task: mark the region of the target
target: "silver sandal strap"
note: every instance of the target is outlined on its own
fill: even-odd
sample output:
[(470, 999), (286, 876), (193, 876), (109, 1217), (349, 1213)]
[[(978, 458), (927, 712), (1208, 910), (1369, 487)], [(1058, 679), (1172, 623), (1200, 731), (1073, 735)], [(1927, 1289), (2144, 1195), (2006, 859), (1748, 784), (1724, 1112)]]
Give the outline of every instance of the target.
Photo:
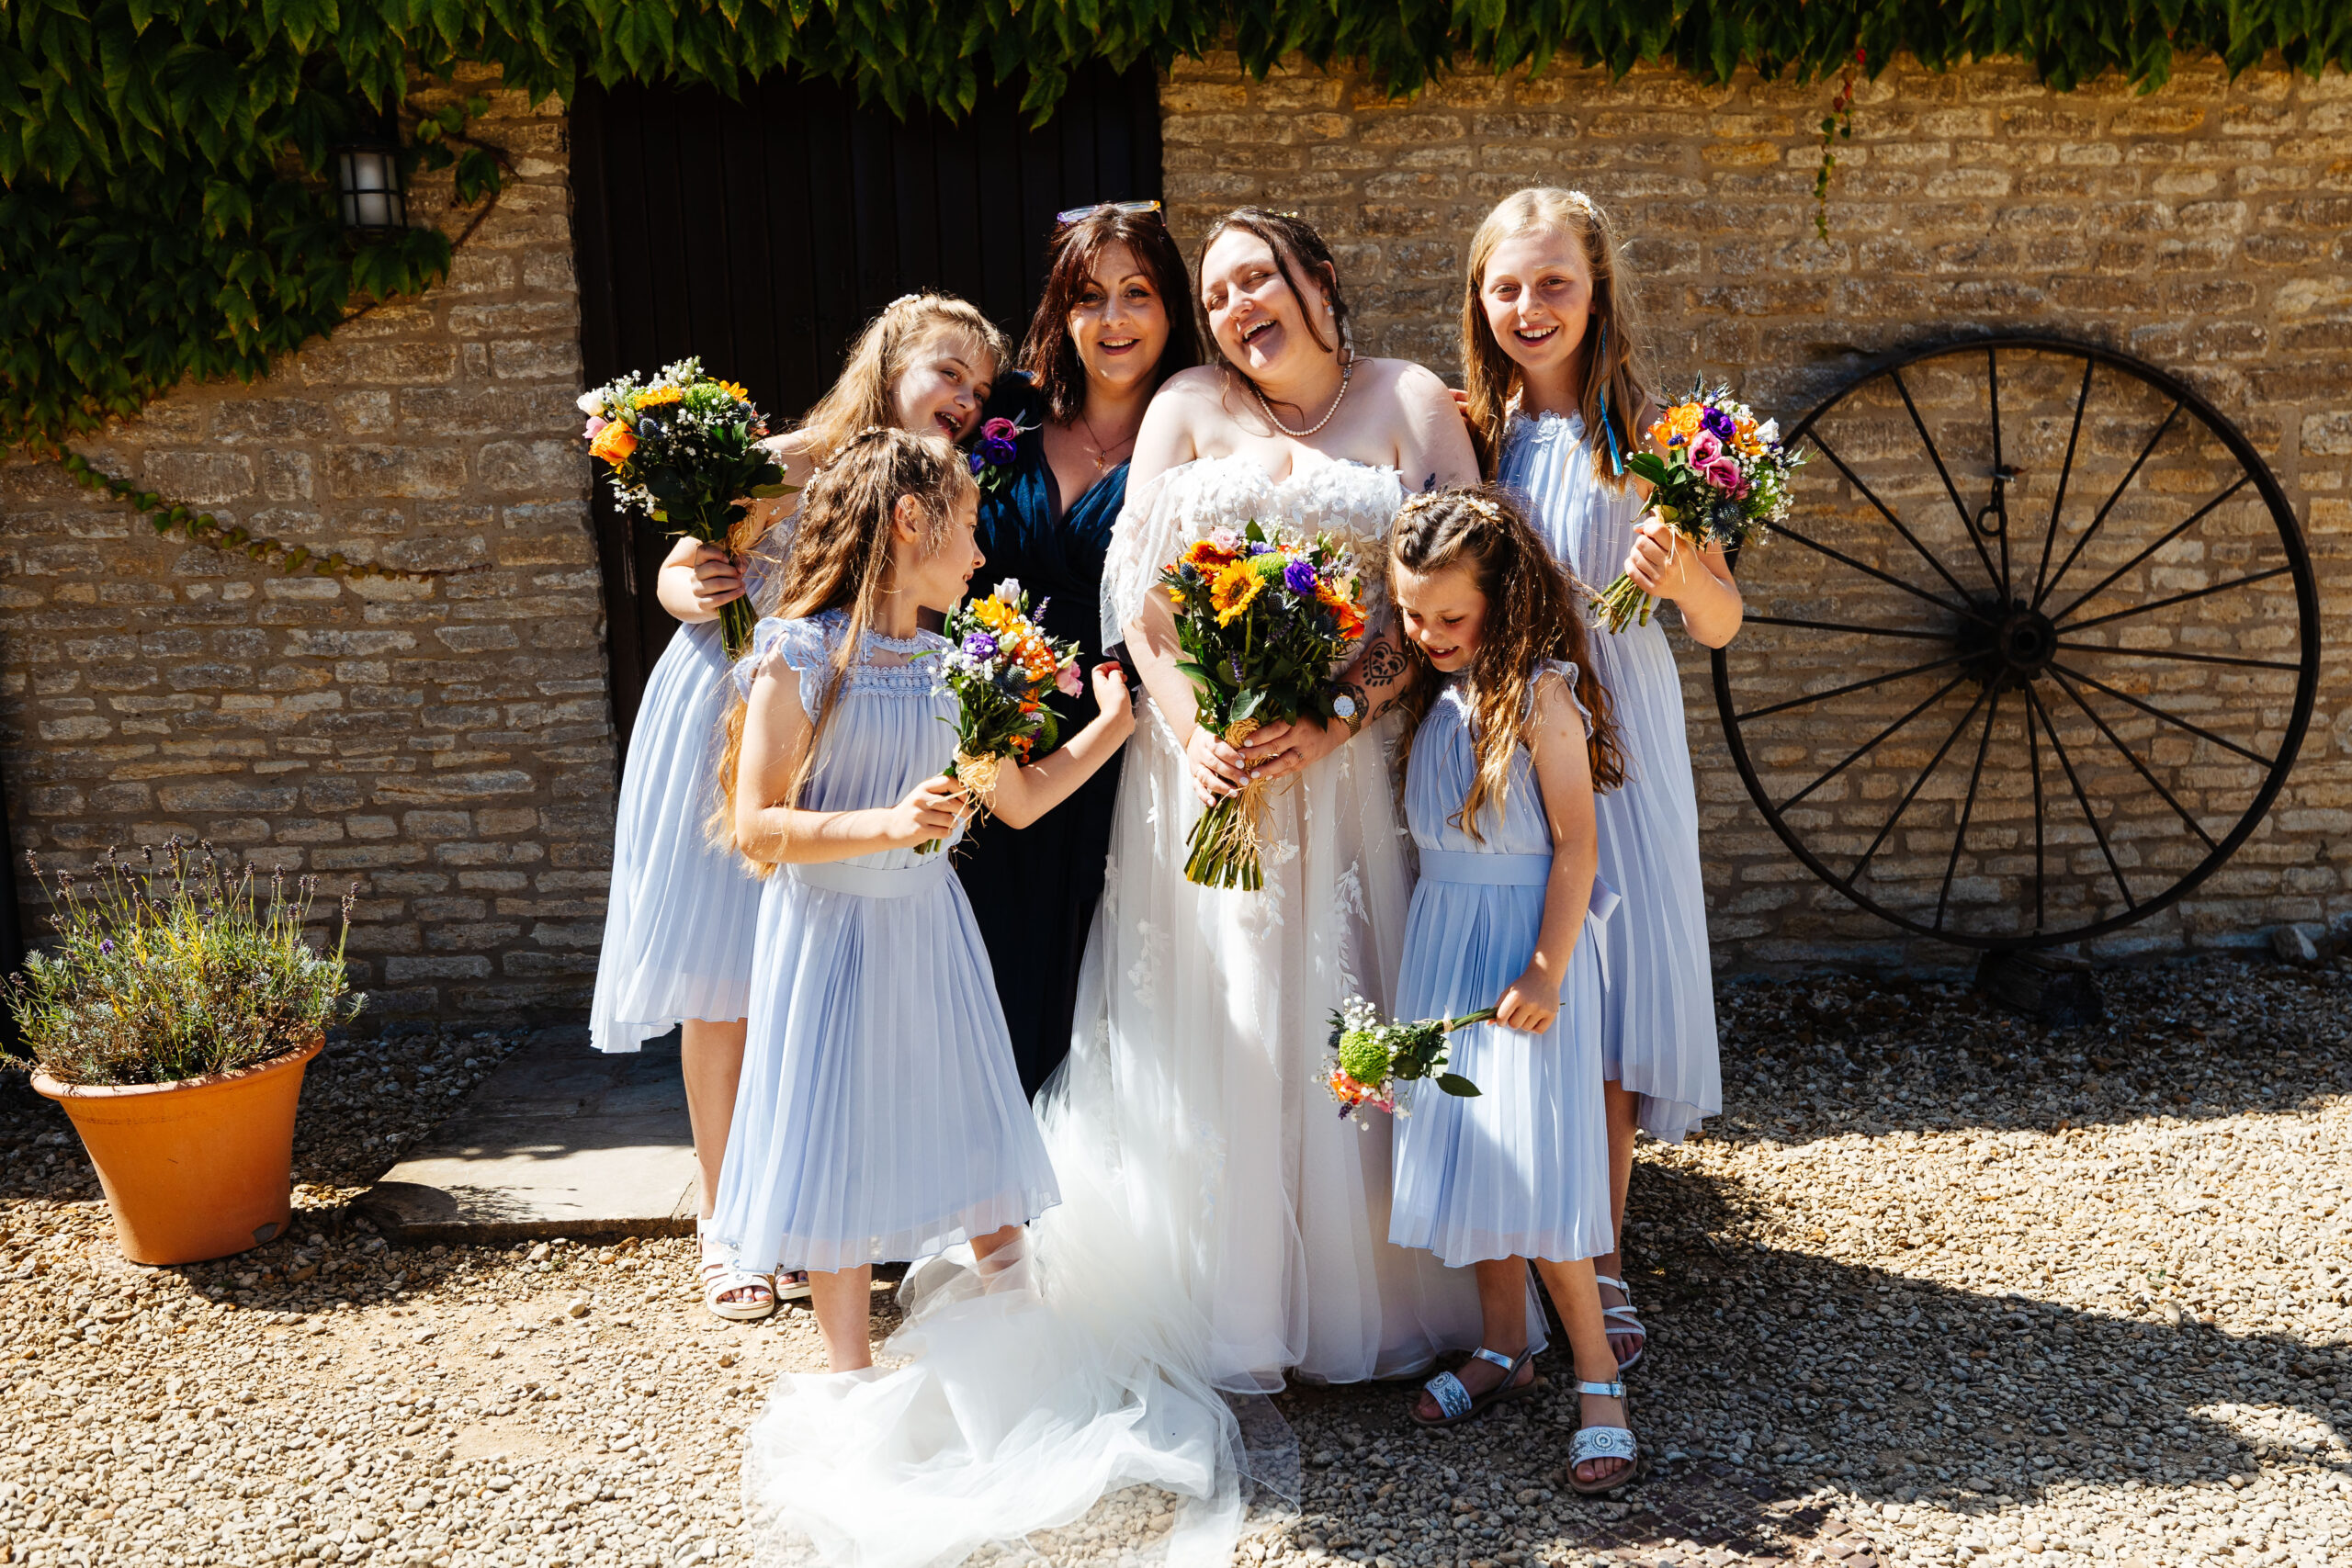
[(1439, 1373), (1425, 1383), (1424, 1388), (1437, 1403), (1442, 1416), (1448, 1419), (1459, 1418), (1469, 1412), (1474, 1403), (1473, 1397), (1452, 1371)]
[(1637, 1458), (1637, 1446), (1633, 1433), (1627, 1428), (1620, 1427), (1585, 1427), (1577, 1430), (1571, 1439), (1571, 1466), (1600, 1459), (1622, 1459), (1630, 1463)]
[(1577, 1382), (1575, 1391), (1581, 1395), (1586, 1394), (1620, 1399), (1625, 1398), (1625, 1385), (1621, 1380), (1607, 1382)]
[(1521, 1361), (1481, 1346), (1475, 1353), (1476, 1358), (1504, 1369), (1508, 1372), (1515, 1372)]

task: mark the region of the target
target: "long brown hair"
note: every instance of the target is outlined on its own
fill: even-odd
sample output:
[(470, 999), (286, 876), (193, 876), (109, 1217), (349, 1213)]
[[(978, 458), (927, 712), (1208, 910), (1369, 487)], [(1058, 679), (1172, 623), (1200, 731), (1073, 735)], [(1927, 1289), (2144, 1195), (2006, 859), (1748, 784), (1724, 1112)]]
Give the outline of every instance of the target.
[[(797, 765), (783, 804), (797, 805), (845, 683), (889, 582), (893, 521), (899, 498), (913, 495), (927, 523), (922, 550), (927, 557), (943, 544), (956, 506), (977, 487), (965, 457), (942, 437), (876, 425), (849, 438), (808, 483), (785, 568), (786, 595), (775, 615), (789, 621), (845, 608), (848, 623), (832, 651), (809, 740)], [(718, 764), (720, 796), (708, 835), (721, 848), (741, 852), (735, 835), (735, 812), (748, 702), (732, 682)], [(772, 868), (745, 859), (763, 877)]]
[(1085, 370), (1067, 324), (1103, 250), (1114, 244), (1125, 245), (1157, 289), (1169, 322), (1169, 337), (1151, 378), (1152, 389), (1175, 372), (1200, 363), (1193, 309), (1186, 303), (1191, 281), (1178, 248), (1159, 212), (1128, 212), (1106, 204), (1056, 230), (1048, 241), (1046, 281), (1019, 352), (1019, 367), (1031, 377), (1055, 421), (1065, 424), (1080, 416), (1085, 401)]
[(1494, 336), (1481, 301), (1484, 276), (1496, 248), (1507, 238), (1546, 229), (1576, 240), (1586, 257), (1592, 284), (1584, 384), (1578, 390), (1578, 403), (1597, 475), (1614, 489), (1631, 482), (1623, 465), (1648, 422), (1654, 400), (1642, 364), (1643, 329), (1632, 295), (1632, 279), (1616, 227), (1608, 213), (1583, 193), (1554, 187), (1530, 187), (1507, 196), (1484, 220), (1471, 240), (1461, 323), (1468, 420), (1483, 472), (1492, 475), (1501, 456), (1510, 405), (1522, 388), (1520, 368)]
[[(1506, 491), (1492, 485), (1427, 491), (1409, 500), (1398, 515), (1391, 541), (1391, 577), (1399, 566), (1425, 577), (1457, 566), (1468, 569), (1487, 604), (1479, 639), (1468, 671), (1477, 773), (1455, 822), (1476, 842), (1485, 842), (1478, 822), (1489, 805), (1499, 814), (1506, 799), (1514, 752), (1532, 736), (1532, 692), (1538, 660), (1566, 660), (1577, 669), (1574, 693), (1591, 718), (1587, 754), (1595, 788), (1611, 790), (1625, 782), (1624, 760), (1608, 693), (1594, 675), (1574, 585)], [(1396, 760), (1400, 779), (1419, 726), (1436, 699), (1442, 679), (1416, 641), (1405, 637), (1407, 655), (1420, 670), (1402, 702), (1407, 723)]]
[[(1298, 302), (1303, 324), (1317, 347), (1345, 354), (1351, 352), (1348, 304), (1340, 285), (1336, 264), (1329, 244), (1313, 226), (1295, 215), (1249, 206), (1234, 209), (1214, 221), (1202, 241), (1199, 254), (1204, 266), (1208, 251), (1225, 231), (1238, 229), (1267, 243), (1280, 275)], [(1329, 302), (1337, 344), (1327, 342), (1307, 310), (1295, 266), (1313, 276)], [(1205, 308), (1196, 289), (1193, 307), (1199, 313), (1200, 333), (1205, 343), (1216, 344)], [(1248, 384), (1251, 378), (1217, 346), (1217, 351), (1224, 368)]]

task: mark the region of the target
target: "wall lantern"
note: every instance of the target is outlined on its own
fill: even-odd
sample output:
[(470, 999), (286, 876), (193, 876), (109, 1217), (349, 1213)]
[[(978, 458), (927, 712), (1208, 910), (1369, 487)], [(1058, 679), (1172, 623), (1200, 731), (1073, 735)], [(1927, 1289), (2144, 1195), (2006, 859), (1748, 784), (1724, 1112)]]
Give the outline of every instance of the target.
[(405, 201), (401, 182), (397, 120), (388, 111), (374, 130), (336, 144), (333, 150), (335, 161), (342, 224), (346, 231), (358, 238), (379, 238), (406, 228)]

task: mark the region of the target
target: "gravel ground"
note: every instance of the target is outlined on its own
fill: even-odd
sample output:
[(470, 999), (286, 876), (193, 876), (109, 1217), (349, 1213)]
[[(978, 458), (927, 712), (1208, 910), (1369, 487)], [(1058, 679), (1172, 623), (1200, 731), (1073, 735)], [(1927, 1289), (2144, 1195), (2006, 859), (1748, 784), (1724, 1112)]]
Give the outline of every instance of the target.
[[(1702, 1142), (1644, 1151), (1635, 1179), (1633, 1280), (1655, 1339), (1631, 1383), (1646, 1474), (1611, 1503), (1573, 1498), (1559, 1483), (1574, 1403), (1555, 1387), (1450, 1435), (1411, 1428), (1401, 1387), (1308, 1390), (1282, 1397), (1307, 1463), (1299, 1511), (1260, 1520), (1239, 1561), (1476, 1563), (1775, 1561), (2321, 1564), (2352, 1558), (2352, 1219), (2340, 1212), (2352, 1169), (2352, 972), (2204, 960), (2106, 976), (2108, 1023), (2050, 1034), (1984, 1009), (1960, 987), (1837, 978), (1734, 987), (1724, 995), (1729, 1113)], [(344, 1205), (514, 1041), (461, 1033), (340, 1045), (314, 1067), (304, 1107), (297, 1223), (288, 1239), (222, 1264), (162, 1270), (122, 1264), (62, 1117), (11, 1080), (0, 1105), (0, 1562), (45, 1563), (672, 1563), (742, 1554), (735, 1501), (740, 1438), (775, 1374), (822, 1361), (806, 1314), (731, 1328), (700, 1312), (685, 1241), (414, 1249), (387, 1246)]]

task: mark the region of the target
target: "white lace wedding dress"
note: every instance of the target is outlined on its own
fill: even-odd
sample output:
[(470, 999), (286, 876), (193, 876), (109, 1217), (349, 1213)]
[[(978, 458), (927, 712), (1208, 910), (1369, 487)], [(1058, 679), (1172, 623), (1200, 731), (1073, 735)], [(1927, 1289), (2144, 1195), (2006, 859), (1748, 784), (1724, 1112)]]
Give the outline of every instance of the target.
[[(1472, 1276), (1387, 1243), (1389, 1127), (1342, 1121), (1324, 1086), (1329, 1012), (1351, 992), (1390, 1004), (1413, 881), (1381, 727), (1373, 728), (1272, 795), (1261, 892), (1210, 891), (1185, 881), (1186, 835), (1199, 811), (1173, 727), (1147, 697), (1123, 770), (1106, 889), (1089, 941), (1070, 1056), (1036, 1104), (1064, 1199), (985, 1280), (968, 1269), (919, 1268), (900, 1293), (910, 1319), (885, 1348), (903, 1364), (866, 1375), (786, 1378), (752, 1434), (745, 1485), (767, 1556), (881, 1568), (936, 1568), (1019, 1540), (1054, 1562), (1227, 1563), (1242, 1516), (1244, 1472), (1281, 1489), (1282, 1423), (1255, 1393), (1281, 1388), (1286, 1371), (1335, 1382), (1414, 1373), (1443, 1348), (1475, 1347), (1480, 1327)], [(1247, 457), (1195, 460), (1130, 496), (1105, 565), (1106, 642), (1137, 616), (1161, 567), (1192, 539), (1250, 521), (1344, 538), (1384, 618), (1385, 537), (1405, 492), (1396, 471), (1301, 454), (1295, 473), (1277, 481)]]

